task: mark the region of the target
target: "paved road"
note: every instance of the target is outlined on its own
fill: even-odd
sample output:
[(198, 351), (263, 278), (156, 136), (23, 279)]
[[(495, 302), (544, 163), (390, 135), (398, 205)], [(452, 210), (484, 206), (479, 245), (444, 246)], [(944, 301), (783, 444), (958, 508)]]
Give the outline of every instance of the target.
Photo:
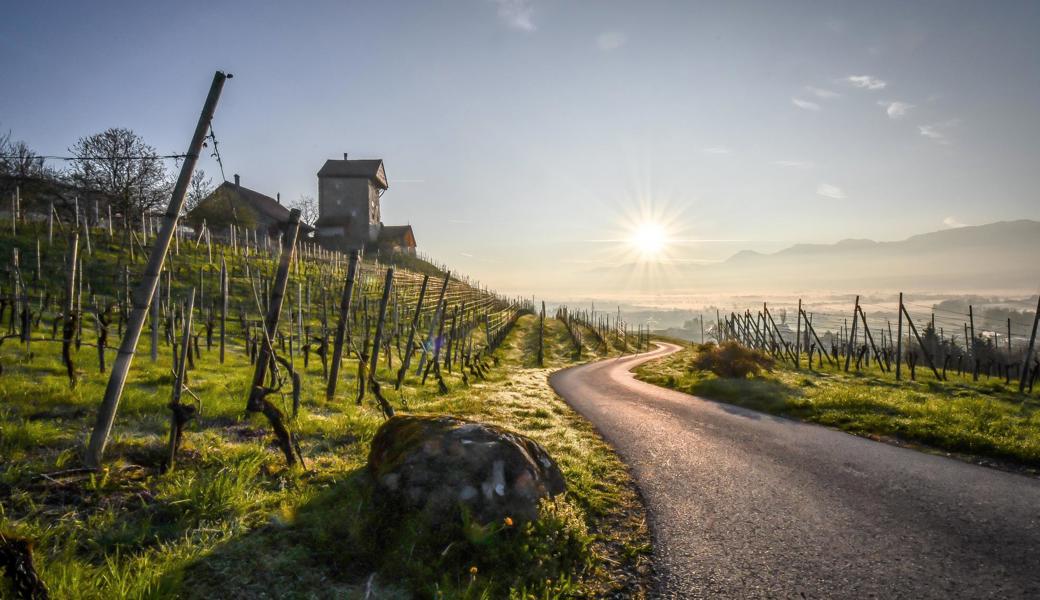
[(835, 431), (706, 400), (636, 381), (629, 370), (645, 361), (678, 350), (667, 343), (644, 355), (603, 361), (558, 372), (550, 380), (556, 391), (596, 426), (630, 466), (647, 503), (654, 546), (653, 557), (658, 580), (656, 598), (1040, 598), (1040, 481), (876, 442)]

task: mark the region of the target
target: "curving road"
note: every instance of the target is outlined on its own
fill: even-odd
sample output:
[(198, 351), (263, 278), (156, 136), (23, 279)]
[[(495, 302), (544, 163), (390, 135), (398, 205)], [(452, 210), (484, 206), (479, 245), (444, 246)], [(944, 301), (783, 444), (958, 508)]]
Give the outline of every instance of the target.
[(603, 361), (559, 371), (549, 379), (556, 392), (593, 423), (629, 465), (645, 499), (650, 517), (657, 598), (1040, 598), (1040, 481), (877, 442), (818, 426), (793, 421), (668, 390), (637, 381), (629, 370), (642, 363), (678, 350), (673, 344), (659, 344), (656, 350), (641, 355)]

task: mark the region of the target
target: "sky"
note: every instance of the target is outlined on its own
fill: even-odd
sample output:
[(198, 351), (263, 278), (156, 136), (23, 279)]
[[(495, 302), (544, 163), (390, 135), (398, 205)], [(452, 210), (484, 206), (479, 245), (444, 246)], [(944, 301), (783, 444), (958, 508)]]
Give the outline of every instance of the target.
[[(64, 155), (78, 138), (112, 127), (130, 127), (163, 154), (184, 152), (214, 70), (232, 72), (213, 121), (228, 179), (240, 173), (243, 185), (288, 200), (317, 193), (316, 172), (327, 158), (383, 158), (390, 184), (381, 204), (385, 224), (412, 224), (421, 251), (503, 292), (564, 298), (619, 294), (596, 284), (604, 270), (657, 271), (629, 240), (657, 232), (669, 242), (651, 263), (712, 264), (745, 249), (769, 252), (800, 242), (831, 243), (847, 238), (893, 240), (945, 228), (1023, 218), (1040, 219), (1040, 34), (1040, 2), (635, 2), (540, 0), (447, 0), (436, 2), (339, 2), (9, 2), (0, 11), (0, 127), (43, 154)], [(663, 285), (665, 276), (630, 278), (633, 295)], [(219, 167), (208, 157), (199, 165), (219, 181)]]

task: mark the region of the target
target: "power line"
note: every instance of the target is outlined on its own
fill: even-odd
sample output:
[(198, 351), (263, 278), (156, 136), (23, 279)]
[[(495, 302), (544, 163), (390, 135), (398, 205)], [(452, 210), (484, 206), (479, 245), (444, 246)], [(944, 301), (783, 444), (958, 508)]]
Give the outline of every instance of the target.
[(29, 161), (42, 160), (58, 160), (67, 161), (90, 160), (142, 160), (175, 159), (177, 160), (186, 158), (188, 154), (172, 154), (170, 155), (139, 155), (133, 156), (129, 155), (117, 156), (68, 156), (46, 155), (34, 155), (30, 157), (13, 155), (1, 155), (0, 159), (29, 160)]

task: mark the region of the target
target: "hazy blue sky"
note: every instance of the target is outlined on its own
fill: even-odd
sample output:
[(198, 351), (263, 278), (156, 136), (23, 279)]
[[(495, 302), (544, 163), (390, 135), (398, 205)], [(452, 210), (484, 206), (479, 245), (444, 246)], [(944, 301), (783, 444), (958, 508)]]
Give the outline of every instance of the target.
[[(316, 194), (316, 172), (327, 157), (383, 157), (391, 184), (381, 211), (387, 224), (411, 222), (422, 249), (501, 290), (595, 294), (595, 274), (605, 267), (629, 268), (620, 238), (641, 205), (667, 223), (676, 242), (666, 252), (672, 261), (716, 261), (745, 248), (770, 251), (800, 240), (826, 242), (854, 236), (888, 240), (943, 227), (1040, 216), (1040, 2), (574, 2), (562, 0), (461, 0), (448, 2), (21, 2), (4, 4), (0, 26), (0, 125), (44, 154), (62, 154), (78, 137), (113, 126), (132, 127), (162, 152), (183, 152), (214, 69), (232, 72), (214, 123), (228, 174), (240, 173), (246, 186), (286, 199)], [(207, 159), (202, 166), (216, 176), (216, 165)]]

